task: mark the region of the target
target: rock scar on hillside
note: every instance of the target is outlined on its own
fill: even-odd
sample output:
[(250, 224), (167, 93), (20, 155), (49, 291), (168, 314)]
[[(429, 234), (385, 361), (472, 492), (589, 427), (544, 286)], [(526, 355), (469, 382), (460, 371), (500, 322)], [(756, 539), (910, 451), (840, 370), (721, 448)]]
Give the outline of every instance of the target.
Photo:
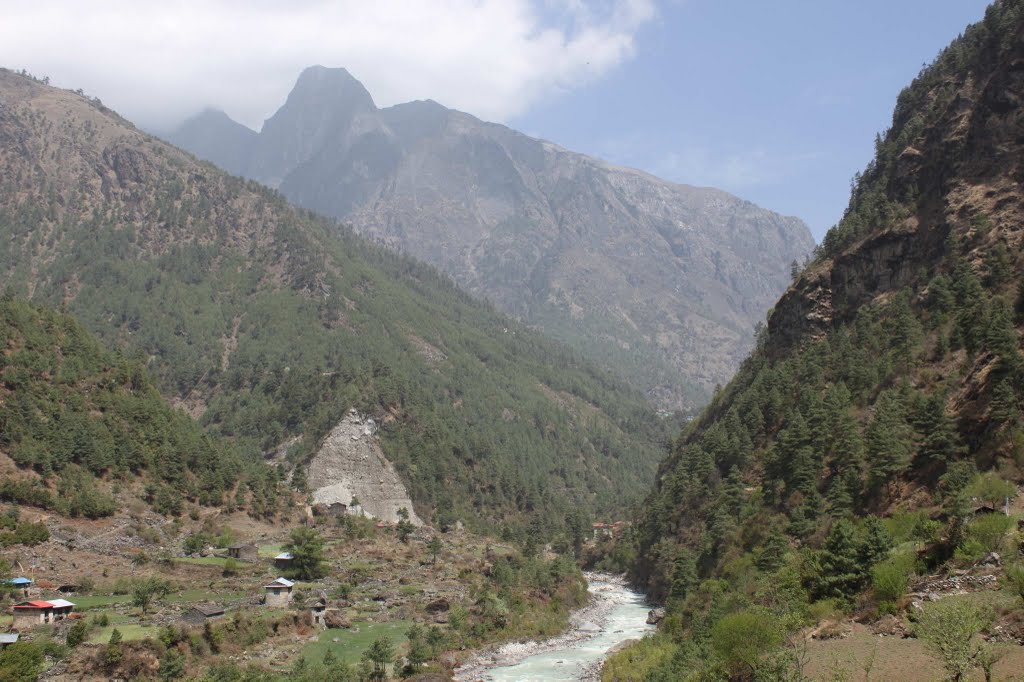
[(319, 450), (309, 464), (307, 474), (308, 485), (313, 491), (313, 504), (342, 504), (348, 506), (354, 497), (359, 499), (361, 510), (368, 516), (388, 522), (397, 522), (398, 510), (403, 507), (409, 510), (411, 523), (422, 525), (414, 510), (409, 494), (390, 461), (385, 456), (376, 437), (377, 426), (373, 419), (364, 419), (354, 410), (350, 410), (325, 438)]

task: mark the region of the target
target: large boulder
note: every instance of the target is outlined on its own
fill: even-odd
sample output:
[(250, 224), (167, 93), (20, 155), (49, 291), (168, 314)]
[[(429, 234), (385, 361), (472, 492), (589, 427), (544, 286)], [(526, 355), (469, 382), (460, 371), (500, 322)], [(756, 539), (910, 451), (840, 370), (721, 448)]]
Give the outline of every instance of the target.
[(665, 608), (657, 608), (649, 611), (646, 623), (652, 625), (657, 625), (664, 619), (665, 615)]
[(441, 597), (429, 603), (425, 607), (425, 611), (430, 614), (434, 615), (447, 612), (451, 608), (447, 598)]

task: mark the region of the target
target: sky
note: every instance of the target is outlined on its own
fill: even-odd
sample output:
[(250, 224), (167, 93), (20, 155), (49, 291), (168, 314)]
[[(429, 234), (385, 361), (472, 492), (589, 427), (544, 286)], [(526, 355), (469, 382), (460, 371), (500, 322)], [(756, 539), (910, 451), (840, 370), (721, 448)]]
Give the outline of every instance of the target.
[(256, 129), (281, 105), (301, 69), (310, 65), (343, 66), (363, 82), (380, 106), (427, 98), (620, 165), (637, 167), (676, 182), (719, 187), (770, 209), (805, 219), (818, 240), (846, 209), (850, 178), (870, 161), (875, 134), (887, 128), (897, 93), (949, 42), (984, 13), (985, 0), (437, 0), (177, 0), (172, 2), (147, 0), (0, 0), (0, 65), (49, 77), (55, 85), (86, 91), (146, 129), (166, 130), (209, 105)]

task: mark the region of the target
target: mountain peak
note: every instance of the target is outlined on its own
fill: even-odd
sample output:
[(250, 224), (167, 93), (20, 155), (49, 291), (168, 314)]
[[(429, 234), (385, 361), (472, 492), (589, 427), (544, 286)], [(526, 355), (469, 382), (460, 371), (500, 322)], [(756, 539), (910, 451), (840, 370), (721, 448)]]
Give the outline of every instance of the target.
[(320, 65), (314, 65), (306, 68), (301, 72), (288, 98), (289, 102), (295, 97), (301, 98), (302, 103), (308, 104), (308, 97), (322, 97), (324, 102), (340, 103), (345, 102), (360, 104), (372, 109), (376, 108), (371, 95), (362, 83), (343, 67), (327, 67)]

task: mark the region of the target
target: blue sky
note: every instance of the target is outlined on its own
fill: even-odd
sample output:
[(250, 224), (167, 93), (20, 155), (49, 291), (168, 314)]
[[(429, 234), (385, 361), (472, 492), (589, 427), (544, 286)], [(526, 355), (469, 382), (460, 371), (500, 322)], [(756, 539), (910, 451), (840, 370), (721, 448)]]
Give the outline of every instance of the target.
[(772, 210), (804, 218), (818, 241), (847, 207), (850, 178), (870, 161), (875, 133), (888, 128), (897, 93), (965, 27), (981, 18), (988, 3), (978, 0), (863, 0), (856, 2), (797, 0), (761, 1), (685, 0), (659, 3), (655, 19), (641, 27), (634, 38), (635, 55), (589, 86), (546, 99), (510, 121), (513, 126), (572, 149), (605, 158), (613, 163), (637, 167), (678, 182), (719, 187)]

